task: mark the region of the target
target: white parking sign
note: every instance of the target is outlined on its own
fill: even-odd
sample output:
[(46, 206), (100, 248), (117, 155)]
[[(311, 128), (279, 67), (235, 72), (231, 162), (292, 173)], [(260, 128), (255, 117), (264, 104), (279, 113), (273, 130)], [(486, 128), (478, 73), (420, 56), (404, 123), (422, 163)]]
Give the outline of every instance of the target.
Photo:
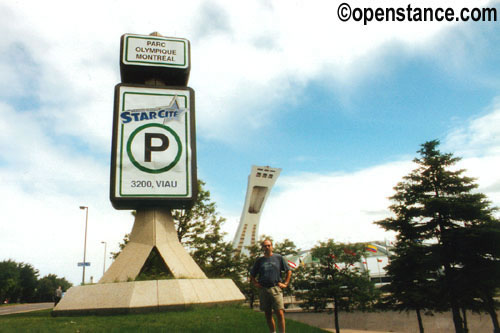
[(181, 208), (192, 199), (195, 180), (194, 123), (194, 91), (189, 88), (178, 87), (172, 88), (155, 88), (126, 85), (117, 85), (115, 92), (115, 104), (111, 182), (111, 201), (116, 208), (134, 209), (147, 205), (165, 205), (175, 208)]

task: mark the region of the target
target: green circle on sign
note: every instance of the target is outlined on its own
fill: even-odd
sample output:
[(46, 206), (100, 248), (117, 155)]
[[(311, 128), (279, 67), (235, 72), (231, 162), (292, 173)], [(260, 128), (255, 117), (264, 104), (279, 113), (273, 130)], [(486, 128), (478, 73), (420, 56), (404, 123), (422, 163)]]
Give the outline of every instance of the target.
[[(182, 151), (182, 146), (181, 141), (177, 134), (169, 127), (161, 124), (153, 123), (151, 124), (147, 124), (139, 127), (133, 131), (128, 140), (127, 145), (127, 154), (131, 161), (133, 165), (137, 167), (140, 170), (149, 173), (154, 173), (154, 174), (166, 172), (172, 168), (177, 164), (180, 159)], [(154, 169), (148, 168), (140, 164), (133, 156), (131, 148), (132, 142), (137, 134), (144, 129), (150, 127), (158, 127), (164, 129), (173, 135), (178, 145), (178, 151), (175, 158), (171, 163), (164, 167), (159, 169)]]

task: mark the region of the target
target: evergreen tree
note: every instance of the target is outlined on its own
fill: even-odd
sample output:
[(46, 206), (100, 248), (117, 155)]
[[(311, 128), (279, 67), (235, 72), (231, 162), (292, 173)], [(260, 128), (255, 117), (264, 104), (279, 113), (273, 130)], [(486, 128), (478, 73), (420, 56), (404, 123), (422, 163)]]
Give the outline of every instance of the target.
[(460, 285), (462, 307), (470, 309), (474, 311), (484, 311), (490, 315), (493, 325), (495, 333), (500, 333), (500, 328), (496, 312), (499, 307), (498, 301), (494, 298), (500, 287), (500, 223), (492, 221), (479, 224), (471, 223), (465, 230), (457, 230), (454, 237), (460, 239), (463, 248), (458, 255), (459, 259), (462, 264), (462, 268), (459, 273), (457, 280)]
[[(483, 194), (474, 192), (477, 187), (474, 179), (463, 175), (465, 170), (453, 170), (453, 166), (461, 159), (449, 153), (441, 153), (437, 148), (440, 142), (435, 140), (424, 143), (419, 151), (420, 157), (413, 159), (418, 166), (395, 187), (396, 194), (389, 198), (395, 203), (389, 207), (396, 217), (375, 222), (386, 229), (397, 231), (396, 256), (388, 266), (389, 274), (395, 282), (392, 286), (393, 295), (405, 309), (413, 309), (431, 307), (440, 310), (443, 304), (438, 299), (446, 301), (451, 311), (456, 332), (461, 333), (466, 329), (460, 310), (475, 307), (472, 301), (474, 295), (479, 293), (479, 289), (486, 285), (490, 294), (484, 294), (485, 299), (493, 301), (492, 294), (498, 286), (498, 279), (494, 280), (487, 276), (497, 277), (499, 261), (498, 246), (477, 246), (486, 240), (487, 230), (497, 230), (489, 234), (489, 241), (500, 244), (499, 222), (493, 217), (493, 210)], [(483, 272), (487, 282), (468, 280), (467, 273), (478, 269)], [(439, 297), (431, 297), (430, 290), (439, 291)], [(462, 289), (466, 284), (473, 291), (464, 293)], [(418, 290), (427, 296), (427, 300), (418, 295)], [(404, 269), (405, 262), (410, 265), (411, 269)], [(429, 288), (430, 281), (435, 281), (433, 288)], [(404, 288), (409, 288), (413, 293), (406, 293)], [(495, 325), (496, 315), (492, 319)], [(481, 263), (480, 268), (474, 265)]]
[(400, 239), (393, 250), (395, 255), (390, 257), (390, 264), (385, 267), (387, 276), (391, 278), (391, 283), (382, 287), (382, 291), (387, 295), (382, 299), (382, 304), (391, 309), (402, 311), (406, 311), (415, 310), (420, 332), (423, 333), (424, 329), (422, 318), (422, 311), (430, 309), (435, 309), (439, 306), (431, 301), (439, 299), (436, 294), (436, 274), (433, 270), (435, 266), (430, 260), (429, 251), (428, 247), (415, 240), (404, 240)]

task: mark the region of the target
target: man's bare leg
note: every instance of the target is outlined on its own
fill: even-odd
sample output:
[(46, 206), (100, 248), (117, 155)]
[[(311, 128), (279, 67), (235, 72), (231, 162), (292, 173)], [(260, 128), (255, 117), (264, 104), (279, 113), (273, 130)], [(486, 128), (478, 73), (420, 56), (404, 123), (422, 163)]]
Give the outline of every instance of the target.
[(279, 311), (275, 311), (277, 318), (277, 320), (280, 332), (285, 333), (285, 321), (284, 310), (277, 310)]
[(274, 319), (272, 314), (272, 310), (268, 312), (267, 310), (265, 313), (265, 315), (268, 326), (270, 330), (270, 332), (275, 332), (275, 328), (276, 328)]

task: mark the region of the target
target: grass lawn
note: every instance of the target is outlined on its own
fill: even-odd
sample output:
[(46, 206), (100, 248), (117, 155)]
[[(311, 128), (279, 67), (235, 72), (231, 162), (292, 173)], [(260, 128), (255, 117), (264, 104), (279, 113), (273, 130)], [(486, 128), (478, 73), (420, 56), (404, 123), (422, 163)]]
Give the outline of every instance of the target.
[[(119, 315), (80, 316), (60, 317), (54, 317), (50, 315), (51, 310), (47, 310), (18, 314), (0, 316), (0, 332), (123, 332), (264, 332), (268, 332), (263, 313), (254, 311), (242, 306), (220, 306), (216, 307), (194, 307), (186, 310), (155, 313)], [(287, 319), (287, 332), (324, 332), (323, 330)]]

